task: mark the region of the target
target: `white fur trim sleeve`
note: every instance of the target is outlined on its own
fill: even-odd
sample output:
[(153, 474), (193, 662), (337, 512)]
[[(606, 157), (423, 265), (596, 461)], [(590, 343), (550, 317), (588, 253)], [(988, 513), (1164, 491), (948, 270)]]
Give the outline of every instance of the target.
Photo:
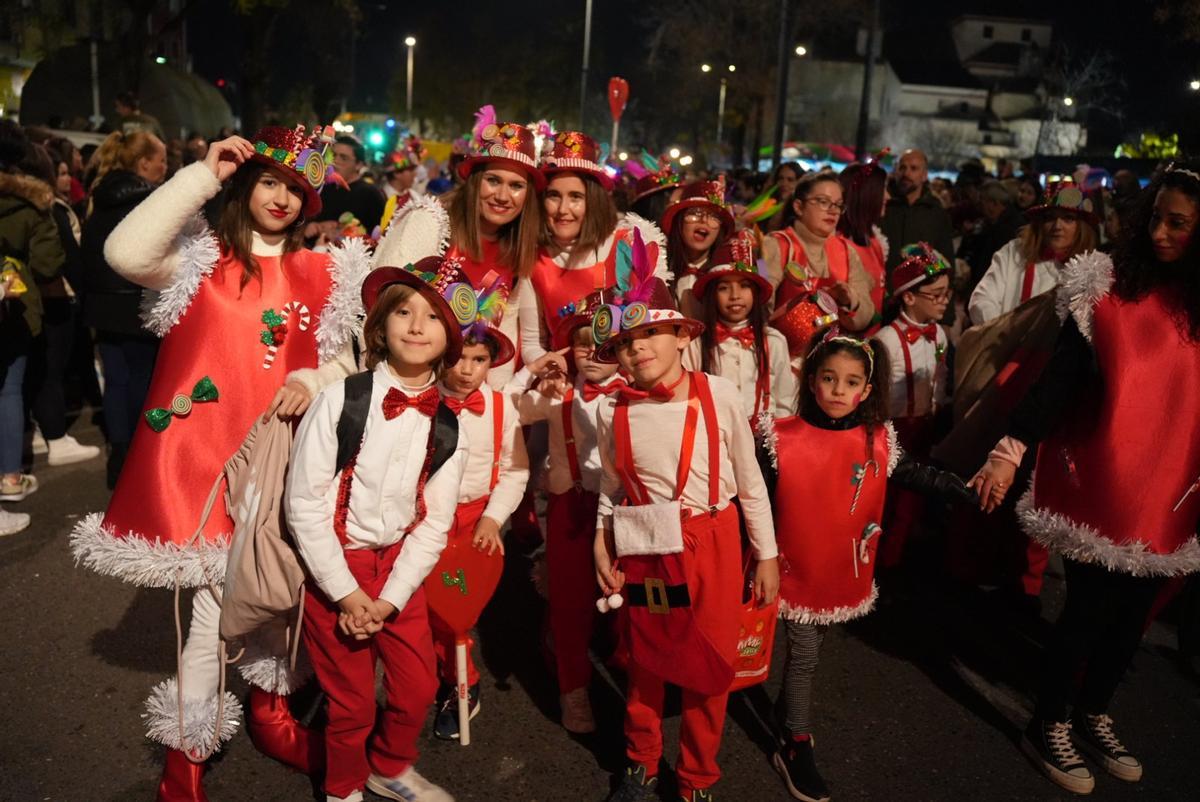
[(890, 245), (888, 240), (878, 225), (872, 225), (872, 232), (880, 245), (884, 261), (886, 263), (890, 250)]
[(1096, 251), (1090, 251), (1078, 255), (1069, 260), (1062, 271), (1062, 279), (1056, 301), (1056, 307), (1060, 320), (1065, 321), (1069, 315), (1073, 317), (1081, 333), (1090, 342), (1092, 338), (1092, 324), (1095, 305), (1110, 291), (1114, 281), (1114, 265), (1109, 255)]
[(117, 273), (136, 284), (152, 289), (161, 290), (172, 284), (181, 265), (180, 235), (185, 234), (205, 203), (219, 192), (221, 184), (202, 162), (180, 169), (168, 182), (153, 192), (133, 209), (110, 234), (104, 245), (104, 257)]
[(631, 212), (625, 212), (618, 227), (635, 228), (641, 233), (644, 244), (654, 243), (657, 247), (657, 256), (654, 273), (658, 277), (666, 281), (670, 278), (667, 262), (667, 239), (663, 232), (656, 224), (641, 217)]
[(892, 422), (890, 420), (883, 423), (887, 438), (888, 462), (886, 475), (890, 477), (903, 456), (903, 450), (899, 443), (897, 434)]
[(147, 737), (172, 749), (184, 751), (205, 751), (213, 741), (214, 733), (218, 733), (217, 748), (231, 739), (236, 732), (242, 716), (241, 702), (231, 692), (225, 692), (223, 713), (220, 723), (216, 719), (219, 698), (215, 695), (206, 699), (184, 699), (182, 734), (179, 719), (179, 701), (177, 681), (174, 676), (156, 685), (145, 703), (146, 711), (143, 715), (147, 728)]
[(878, 598), (878, 589), (873, 581), (869, 596), (857, 605), (840, 607), (818, 610), (792, 605), (783, 598), (779, 598), (779, 617), (788, 621), (804, 624), (827, 625), (846, 622), (866, 615), (872, 611)]
[(432, 196), (420, 196), (412, 199), (395, 213), (385, 235), (376, 247), (372, 267), (387, 266), (403, 267), (427, 256), (440, 255), (445, 252), (450, 234), (450, 228), (448, 214), (437, 198)]
[(299, 651), (296, 670), (291, 669), (288, 654), (277, 655), (256, 651), (248, 644), (247, 652), (237, 664), (239, 672), (247, 683), (270, 693), (288, 696), (306, 683), (313, 672), (304, 650)]
[(76, 524), (69, 537), (70, 545), (76, 562), (103, 575), (113, 576), (136, 586), (174, 589), (177, 577), (180, 587), (200, 587), (223, 582), (228, 558), (229, 536), (225, 535), (214, 542), (201, 541), (189, 547), (174, 543), (155, 541), (136, 532), (119, 538), (113, 530), (102, 525), (102, 513), (92, 513)]
[(195, 215), (176, 240), (174, 262), (176, 266), (170, 284), (160, 290), (147, 290), (143, 295), (140, 312), (143, 323), (146, 329), (161, 337), (177, 324), (189, 307), (203, 279), (211, 274), (219, 257), (219, 247), (216, 237), (200, 216)]
[(1149, 551), (1141, 540), (1118, 543), (1103, 536), (1094, 528), (1048, 509), (1034, 506), (1033, 481), (1016, 506), (1017, 516), (1026, 534), (1049, 549), (1076, 561), (1101, 565), (1108, 569), (1141, 577), (1172, 577), (1200, 572), (1200, 542), (1194, 536), (1172, 554), (1160, 554)]
[(318, 347), (318, 362), (323, 363), (335, 358), (361, 331), (365, 311), (362, 306), (361, 289), (364, 280), (371, 268), (371, 255), (364, 238), (345, 238), (332, 248), (329, 269), (332, 279), (332, 283), (328, 298), (320, 314), (317, 330), (315, 335)]

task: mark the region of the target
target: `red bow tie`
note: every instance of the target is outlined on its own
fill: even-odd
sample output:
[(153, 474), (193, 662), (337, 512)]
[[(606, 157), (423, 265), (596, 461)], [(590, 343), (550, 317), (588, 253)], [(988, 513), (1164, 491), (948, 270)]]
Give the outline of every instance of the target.
[(415, 396), (410, 396), (396, 388), (392, 387), (387, 392), (382, 403), (383, 412), (386, 420), (391, 420), (406, 410), (411, 407), (428, 417), (433, 417), (440, 401), (440, 396), (436, 387), (432, 387)]
[(930, 323), (923, 327), (909, 326), (905, 331), (905, 335), (909, 344), (915, 344), (923, 337), (932, 342), (936, 342), (937, 330), (937, 323)]
[(459, 415), (464, 409), (477, 415), (482, 415), (485, 410), (485, 400), (483, 395), (480, 390), (476, 389), (469, 394), (465, 399), (460, 399), (448, 396), (444, 399), (447, 406), (455, 415)]
[(617, 379), (605, 385), (600, 385), (590, 381), (585, 381), (582, 388), (582, 397), (584, 401), (589, 403), (597, 398), (598, 396), (615, 394), (628, 386), (623, 380)]
[(755, 339), (753, 330), (750, 326), (746, 326), (739, 329), (733, 329), (722, 323), (718, 322), (716, 328), (716, 333), (717, 343), (720, 344), (730, 339), (734, 339), (741, 343), (741, 345), (747, 348), (753, 348)]

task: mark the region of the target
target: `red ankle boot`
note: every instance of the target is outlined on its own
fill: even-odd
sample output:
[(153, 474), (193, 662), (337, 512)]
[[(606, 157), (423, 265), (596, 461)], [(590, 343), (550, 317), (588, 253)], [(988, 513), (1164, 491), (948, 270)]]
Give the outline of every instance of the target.
[(166, 761), (156, 798), (158, 802), (209, 802), (203, 790), (202, 779), (206, 764), (192, 762), (183, 751), (168, 749), (166, 753)]
[(256, 688), (251, 688), (247, 722), (248, 733), (255, 746), (261, 753), (305, 774), (311, 774), (323, 770), (325, 761), (323, 736), (304, 727), (291, 714), (286, 697)]

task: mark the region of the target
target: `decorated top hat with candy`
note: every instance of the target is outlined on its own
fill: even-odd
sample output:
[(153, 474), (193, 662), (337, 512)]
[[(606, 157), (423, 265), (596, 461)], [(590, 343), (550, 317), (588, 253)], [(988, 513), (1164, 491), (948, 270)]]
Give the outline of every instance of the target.
[(946, 258), (925, 241), (903, 246), (901, 251), (905, 258), (892, 272), (888, 280), (891, 297), (895, 297), (931, 278), (950, 271), (951, 267)]
[(319, 192), (327, 181), (333, 181), (346, 188), (345, 181), (334, 171), (332, 147), (335, 132), (331, 126), (317, 127), (311, 134), (307, 134), (304, 125), (298, 125), (293, 129), (277, 126), (262, 127), (253, 138), (255, 152), (249, 159), (268, 165), (299, 184), (304, 191), (303, 215), (310, 218), (319, 213), (322, 205)]
[(489, 340), (496, 345), (496, 355), (492, 362), (493, 368), (506, 363), (514, 358), (516, 351), (514, 344), (499, 328), (506, 308), (507, 293), (501, 277), (493, 272), (484, 277), (482, 290), (476, 291), (470, 282), (465, 280), (455, 282), (447, 286), (443, 294), (459, 326), (465, 344), (473, 343), (482, 344)]
[(1039, 222), (1047, 218), (1054, 212), (1065, 213), (1079, 218), (1093, 226), (1098, 225), (1099, 220), (1094, 211), (1093, 203), (1078, 186), (1072, 183), (1066, 183), (1058, 186), (1055, 191), (1045, 203), (1028, 208), (1025, 212), (1026, 219)]
[(446, 364), (454, 364), (460, 359), (463, 345), (463, 327), (467, 325), (461, 302), (457, 313), (448, 299), (465, 286), (475, 304), (475, 295), (468, 285), (456, 282), (459, 273), (457, 267), (440, 256), (428, 256), (405, 266), (379, 266), (368, 274), (361, 287), (361, 297), (364, 308), (370, 312), (382, 292), (389, 286), (399, 284), (416, 290), (427, 300), (441, 319), (446, 329), (446, 350), (443, 358)]
[(769, 301), (773, 292), (773, 288), (760, 266), (754, 259), (753, 248), (753, 234), (748, 229), (728, 238), (715, 249), (711, 262), (711, 266), (698, 275), (692, 291), (696, 299), (703, 299), (710, 285), (724, 278), (735, 278), (748, 280), (753, 284), (757, 302), (761, 304)]
[(539, 191), (545, 188), (545, 179), (538, 167), (538, 153), (534, 133), (521, 124), (497, 121), (494, 108), (487, 104), (476, 113), (476, 123), (469, 143), (467, 156), (457, 167), (459, 175), (464, 181), (477, 168), (483, 165), (491, 164), (508, 169), (522, 171), (528, 175)]
[(728, 238), (733, 232), (736, 221), (725, 199), (725, 184), (722, 176), (718, 180), (694, 182), (684, 186), (680, 198), (666, 208), (661, 221), (661, 227), (664, 232), (670, 233), (676, 216), (690, 209), (697, 208), (709, 210), (719, 217), (722, 235)]
[(603, 157), (600, 147), (595, 140), (585, 134), (575, 131), (562, 131), (544, 141), (541, 172), (549, 181), (556, 173), (567, 172), (583, 173), (595, 179), (608, 191), (612, 191), (614, 184), (613, 179), (602, 167)]
[(629, 159), (624, 162), (624, 169), (634, 180), (632, 203), (658, 192), (671, 190), (679, 186), (681, 179), (679, 175), (671, 166), (668, 160), (657, 158), (648, 153), (643, 153), (640, 159)]

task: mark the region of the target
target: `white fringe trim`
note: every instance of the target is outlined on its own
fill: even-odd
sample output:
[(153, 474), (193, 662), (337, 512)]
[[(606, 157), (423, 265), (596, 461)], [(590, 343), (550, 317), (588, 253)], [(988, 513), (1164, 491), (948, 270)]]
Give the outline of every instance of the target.
[(311, 678), (313, 671), (304, 650), (300, 650), (295, 671), (290, 669), (288, 656), (266, 655), (252, 652), (253, 646), (247, 646), (247, 654), (237, 663), (238, 671), (247, 683), (268, 692), (286, 696), (291, 694), (306, 683)]
[(857, 605), (821, 610), (813, 610), (809, 608), (793, 606), (780, 596), (779, 601), (779, 617), (785, 620), (803, 624), (828, 625), (846, 622), (866, 615), (872, 611), (878, 598), (878, 589), (876, 584), (872, 582), (870, 595)]
[(141, 318), (146, 329), (161, 337), (177, 324), (189, 307), (199, 288), (201, 281), (212, 273), (220, 254), (218, 241), (201, 216), (197, 215), (182, 231), (177, 240), (179, 264), (172, 283), (161, 291), (144, 291), (141, 306)]
[(404, 267), (425, 257), (445, 254), (450, 234), (449, 217), (445, 209), (435, 196), (416, 196), (397, 210), (385, 234), (377, 245), (371, 267), (390, 266)]
[(667, 238), (657, 224), (631, 212), (625, 212), (622, 217), (620, 227), (635, 228), (640, 231), (643, 242), (647, 245), (653, 243), (658, 247), (658, 252), (654, 274), (664, 279), (668, 277), (667, 256)]
[(770, 411), (764, 410), (757, 417), (757, 434), (770, 459), (772, 467), (778, 470), (778, 437), (774, 416)]
[(1114, 282), (1114, 268), (1110, 256), (1097, 251), (1090, 251), (1077, 255), (1068, 261), (1061, 272), (1061, 279), (1056, 298), (1056, 310), (1061, 321), (1065, 322), (1068, 316), (1073, 317), (1081, 333), (1090, 342), (1092, 338), (1094, 307), (1110, 290)]
[(885, 264), (890, 252), (890, 244), (887, 238), (883, 233), (878, 225), (872, 225), (872, 233), (880, 244)]
[(331, 261), (329, 267), (332, 283), (328, 297), (319, 317), (319, 321), (315, 336), (318, 348), (318, 361), (321, 365), (336, 357), (347, 344), (361, 332), (365, 311), (362, 306), (361, 289), (363, 281), (371, 268), (371, 253), (364, 238), (345, 238), (330, 250)]
[[(218, 699), (216, 695), (206, 699), (184, 699), (184, 723), (182, 737), (179, 724), (178, 689), (176, 677), (171, 677), (156, 686), (145, 703), (146, 711), (142, 716), (147, 726), (147, 737), (172, 749), (183, 751), (205, 750), (211, 743), (218, 724), (216, 720)], [(222, 719), (219, 723), (219, 737), (217, 749), (232, 738), (236, 732), (242, 716), (241, 702), (229, 691), (224, 696), (224, 709)]]
[(1139, 577), (1170, 577), (1200, 572), (1200, 542), (1194, 536), (1172, 554), (1152, 553), (1144, 542), (1136, 541), (1119, 544), (1101, 535), (1095, 528), (1077, 522), (1066, 516), (1047, 509), (1033, 506), (1033, 482), (1018, 503), (1016, 511), (1024, 531), (1032, 538), (1048, 548), (1076, 561), (1101, 565), (1110, 570), (1126, 573)]
[(886, 475), (890, 477), (903, 456), (903, 450), (898, 441), (898, 437), (892, 421), (888, 420), (883, 425), (886, 431), (887, 438), (888, 460)]
[(77, 523), (70, 535), (70, 545), (76, 562), (101, 574), (116, 577), (136, 586), (174, 589), (177, 577), (181, 587), (200, 587), (223, 582), (228, 558), (229, 536), (224, 534), (215, 542), (199, 541), (197, 545), (185, 548), (178, 544), (152, 541), (137, 533), (129, 533), (124, 537), (118, 537), (113, 530), (102, 525), (103, 514), (93, 512)]

